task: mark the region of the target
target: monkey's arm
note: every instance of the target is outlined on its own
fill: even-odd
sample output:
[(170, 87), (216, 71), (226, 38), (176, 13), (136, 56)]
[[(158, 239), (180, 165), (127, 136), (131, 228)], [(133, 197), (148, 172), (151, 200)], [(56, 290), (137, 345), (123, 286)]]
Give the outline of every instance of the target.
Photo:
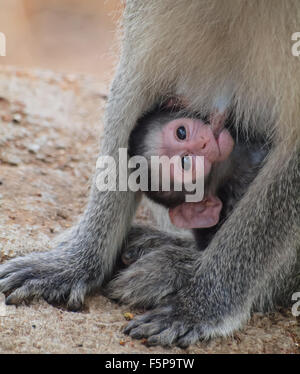
[[(150, 312), (130, 322), (125, 331), (134, 337), (145, 337), (150, 345), (168, 345), (175, 344), (184, 347), (203, 338), (230, 334), (249, 318), (250, 312), (254, 306), (267, 301), (272, 302), (280, 287), (289, 283), (289, 277), (295, 276), (300, 222), (300, 205), (299, 196), (300, 174), (300, 153), (297, 147), (288, 155), (278, 148), (272, 152), (266, 164), (226, 223), (222, 227), (203, 254), (195, 261), (191, 279), (171, 300)], [(161, 266), (167, 279), (169, 273), (174, 271), (166, 260)], [(152, 267), (148, 264), (149, 271), (155, 272), (157, 264), (153, 263)], [(137, 275), (135, 281), (140, 282)]]
[(199, 256), (199, 252), (194, 239), (184, 239), (144, 226), (133, 226), (130, 230), (125, 245), (123, 256), (125, 253), (127, 260), (136, 261), (127, 268), (119, 273), (107, 286), (105, 290), (106, 295), (111, 298), (136, 307), (151, 308), (158, 305), (167, 297), (173, 294), (186, 285), (193, 269), (193, 264)]

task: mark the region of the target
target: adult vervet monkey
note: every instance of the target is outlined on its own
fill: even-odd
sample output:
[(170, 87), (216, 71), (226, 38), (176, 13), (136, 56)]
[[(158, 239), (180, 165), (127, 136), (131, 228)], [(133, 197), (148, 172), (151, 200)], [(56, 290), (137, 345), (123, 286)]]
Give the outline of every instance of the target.
[[(189, 110), (208, 116), (218, 108), (229, 109), (234, 112), (237, 130), (260, 134), (272, 138), (273, 148), (264, 166), (229, 218), (203, 253), (197, 253), (188, 241), (173, 240), (163, 233), (155, 233), (155, 250), (140, 259), (123, 273), (122, 278), (139, 286), (131, 290), (124, 284), (124, 300), (136, 304), (146, 303), (157, 308), (129, 324), (127, 331), (131, 336), (148, 338), (148, 344), (177, 345), (184, 346), (210, 336), (230, 334), (249, 318), (251, 309), (271, 307), (282, 293), (289, 300), (293, 289), (299, 287), (297, 248), (299, 243), (300, 209), (299, 191), (300, 179), (300, 59), (292, 55), (292, 34), (300, 30), (300, 0), (258, 0), (254, 1), (222, 0), (151, 0), (145, 1), (127, 0), (124, 16), (124, 35), (120, 63), (112, 85), (106, 110), (104, 142), (101, 147), (101, 154), (114, 156), (118, 162), (118, 147), (126, 147), (129, 135), (139, 117), (155, 103), (169, 95), (183, 97)], [(42, 296), (49, 302), (65, 302), (72, 311), (80, 308), (87, 293), (110, 277), (121, 245), (130, 228), (130, 224), (137, 205), (134, 192), (98, 192), (94, 182), (90, 198), (84, 214), (67, 239), (51, 252), (33, 254), (12, 260), (0, 266), (0, 291), (10, 293), (6, 300), (7, 304), (16, 304), (33, 296)], [(146, 230), (132, 239), (150, 246)]]

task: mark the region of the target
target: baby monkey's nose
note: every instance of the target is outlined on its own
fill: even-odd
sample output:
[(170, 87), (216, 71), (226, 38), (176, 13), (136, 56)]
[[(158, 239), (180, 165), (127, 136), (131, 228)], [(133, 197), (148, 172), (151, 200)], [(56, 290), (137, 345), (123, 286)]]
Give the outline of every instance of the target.
[(211, 162), (214, 162), (217, 158), (219, 153), (218, 150), (218, 145), (212, 130), (208, 125), (202, 125), (198, 130), (198, 132), (195, 138), (195, 149), (197, 154), (206, 157), (208, 157)]
[(208, 137), (201, 135), (200, 135), (198, 143), (199, 144), (199, 148), (202, 150), (205, 150), (205, 147), (206, 149), (210, 140), (209, 137)]

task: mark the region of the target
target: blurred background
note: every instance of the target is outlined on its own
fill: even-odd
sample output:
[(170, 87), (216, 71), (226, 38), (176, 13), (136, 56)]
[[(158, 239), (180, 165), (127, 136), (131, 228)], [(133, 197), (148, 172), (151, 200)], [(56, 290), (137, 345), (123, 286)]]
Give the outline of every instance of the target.
[(124, 0), (0, 0), (0, 31), (6, 35), (6, 57), (0, 57), (0, 65), (13, 65), (17, 67), (50, 69), (57, 72), (70, 73), (86, 73), (94, 75), (96, 80), (106, 83), (111, 80), (118, 54), (117, 24), (124, 8)]

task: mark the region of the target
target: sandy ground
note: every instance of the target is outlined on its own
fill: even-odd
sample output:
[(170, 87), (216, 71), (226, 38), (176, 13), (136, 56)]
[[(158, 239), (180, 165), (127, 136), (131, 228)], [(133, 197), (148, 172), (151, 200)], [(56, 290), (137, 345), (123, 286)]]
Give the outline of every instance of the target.
[[(21, 254), (49, 249), (58, 233), (71, 226), (83, 210), (88, 196), (89, 182), (95, 163), (102, 128), (101, 119), (104, 104), (103, 89), (91, 77), (55, 74), (48, 71), (28, 71), (1, 67), (0, 73), (0, 262)], [(99, 295), (89, 297), (84, 312), (74, 313), (53, 307), (42, 301), (35, 301), (30, 306), (8, 307), (3, 304), (4, 295), (0, 296), (0, 353), (189, 353), (300, 353), (300, 322), (287, 310), (266, 315), (256, 314), (246, 326), (232, 337), (199, 343), (184, 351), (178, 348), (164, 349), (159, 347), (149, 348), (140, 342), (123, 335), (122, 329), (126, 324), (124, 313), (129, 311), (126, 306), (120, 306)], [(145, 215), (142, 209), (137, 219), (144, 219)], [(133, 309), (132, 314), (141, 312)]]

